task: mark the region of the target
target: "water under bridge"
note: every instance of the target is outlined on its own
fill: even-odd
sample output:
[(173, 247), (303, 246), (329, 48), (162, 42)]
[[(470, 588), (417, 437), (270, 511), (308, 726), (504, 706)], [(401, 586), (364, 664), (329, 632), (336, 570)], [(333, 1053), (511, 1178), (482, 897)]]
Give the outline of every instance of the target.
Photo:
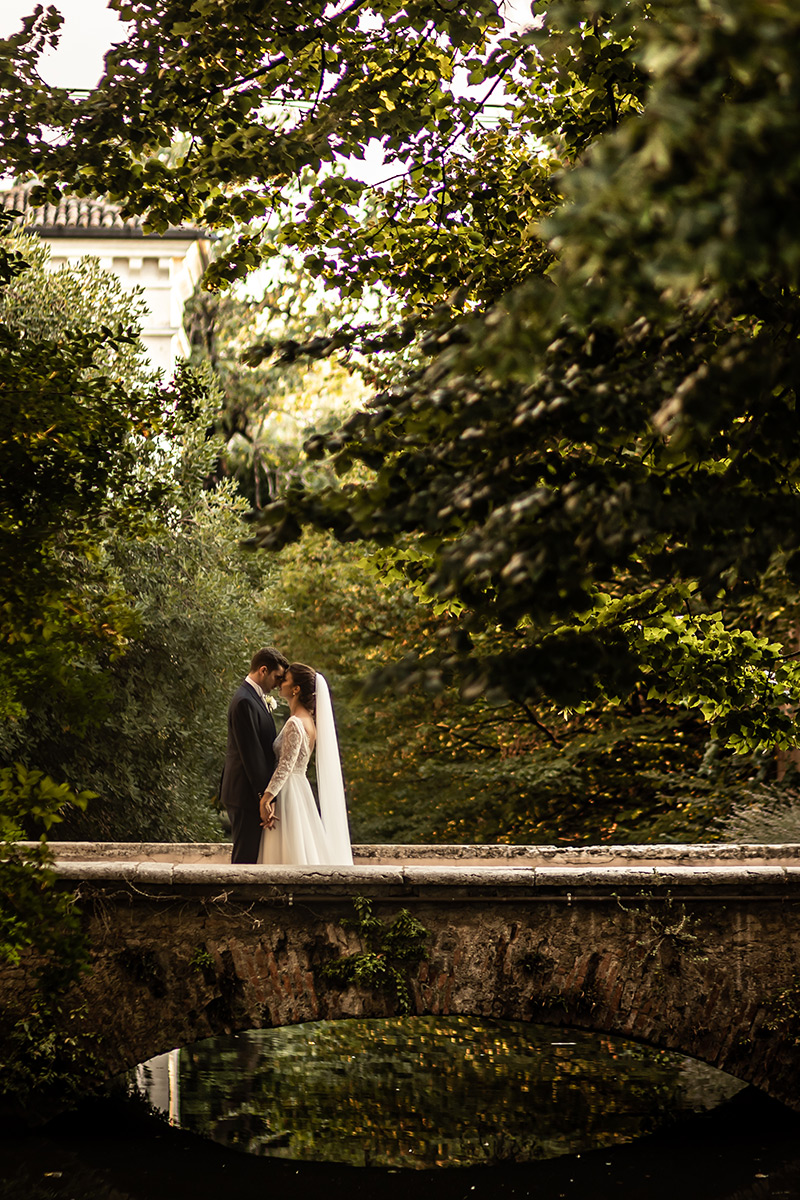
[[(630, 846), (626, 847), (462, 846), (361, 846), (353, 868), (230, 866), (226, 845), (53, 843), (60, 885), (76, 890), (92, 950), (92, 967), (73, 998), (86, 1000), (81, 1032), (95, 1038), (95, 1075), (111, 1077), (157, 1054), (213, 1035), (327, 1019), (395, 1015), (405, 992), (410, 1013), (467, 1015), (568, 1026), (609, 1033), (692, 1056), (754, 1085), (800, 1111), (800, 846)], [(366, 900), (384, 928), (376, 932), (370, 971), (359, 980), (330, 966), (367, 950), (353, 907), (357, 897)], [(0, 970), (0, 1004), (9, 1016), (24, 1009), (30, 985), (24, 965)], [(404, 909), (424, 927), (424, 952), (401, 958), (412, 943), (383, 936)], [(388, 970), (381, 986), (381, 956)]]

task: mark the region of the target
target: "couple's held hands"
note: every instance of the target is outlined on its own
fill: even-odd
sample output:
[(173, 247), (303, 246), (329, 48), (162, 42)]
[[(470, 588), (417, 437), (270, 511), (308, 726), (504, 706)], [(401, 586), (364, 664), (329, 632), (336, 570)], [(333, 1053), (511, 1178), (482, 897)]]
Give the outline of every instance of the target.
[(275, 810), (275, 798), (265, 791), (260, 800), (260, 814), (262, 827), (268, 829), (274, 829), (278, 820)]

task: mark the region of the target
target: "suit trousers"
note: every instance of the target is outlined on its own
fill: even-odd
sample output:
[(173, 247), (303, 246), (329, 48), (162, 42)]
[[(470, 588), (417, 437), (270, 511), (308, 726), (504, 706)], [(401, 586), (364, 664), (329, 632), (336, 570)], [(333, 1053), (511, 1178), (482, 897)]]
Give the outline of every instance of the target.
[(231, 823), (231, 832), (233, 844), (232, 863), (257, 863), (262, 831), (258, 807), (254, 803), (252, 807), (238, 807), (226, 809)]

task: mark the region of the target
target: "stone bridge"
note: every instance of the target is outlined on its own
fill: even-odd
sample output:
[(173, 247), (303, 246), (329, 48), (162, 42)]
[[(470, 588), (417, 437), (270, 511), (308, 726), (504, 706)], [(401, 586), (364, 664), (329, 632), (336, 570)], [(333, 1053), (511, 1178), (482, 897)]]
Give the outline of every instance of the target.
[[(98, 1035), (99, 1074), (111, 1077), (152, 1056), (212, 1035), (319, 1020), (396, 1014), (399, 1005), (394, 989), (333, 980), (327, 965), (365, 949), (354, 923), (354, 897), (365, 897), (386, 928), (405, 909), (426, 928), (425, 954), (402, 965), (384, 945), (385, 960), (406, 978), (411, 1013), (461, 1014), (597, 1030), (680, 1052), (721, 1068), (800, 1111), (800, 846), (484, 847), (357, 847), (354, 868), (231, 867), (226, 846), (65, 844), (54, 845), (61, 884), (77, 890), (92, 949), (93, 966), (78, 990), (87, 1003), (83, 1031)], [(25, 1004), (28, 983), (21, 967), (0, 971), (0, 1005), (8, 1012)]]

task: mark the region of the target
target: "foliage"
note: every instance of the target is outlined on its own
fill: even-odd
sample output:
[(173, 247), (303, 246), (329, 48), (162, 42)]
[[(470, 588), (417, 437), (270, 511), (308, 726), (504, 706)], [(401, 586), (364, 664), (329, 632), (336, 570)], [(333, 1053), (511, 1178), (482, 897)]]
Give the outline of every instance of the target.
[(790, 1045), (800, 1044), (800, 983), (795, 982), (777, 994), (765, 998), (765, 1007), (767, 1015), (764, 1025), (765, 1030), (772, 1034), (779, 1034)]
[(52, 773), (78, 781), (100, 795), (84, 814), (74, 812), (64, 825), (65, 836), (104, 840), (198, 841), (219, 839), (222, 831), (213, 801), (224, 755), (225, 711), (233, 687), (246, 670), (250, 655), (265, 639), (261, 606), (265, 584), (258, 562), (241, 550), (241, 517), (245, 506), (228, 485), (206, 492), (201, 482), (218, 447), (204, 438), (205, 417), (183, 431), (180, 459), (172, 459), (169, 503), (149, 537), (109, 537), (103, 549), (104, 563), (131, 605), (131, 627), (125, 653), (109, 664), (96, 663), (105, 686), (105, 703), (89, 723), (77, 723), (69, 708), (47, 696), (29, 706), (28, 717), (5, 730), (6, 753), (33, 760)]
[(193, 969), (201, 972), (209, 968), (213, 968), (215, 964), (214, 956), (203, 946), (198, 946), (194, 951), (188, 963)]
[(380, 671), (387, 658), (400, 660), (412, 650), (424, 654), (439, 651), (439, 621), (430, 605), (420, 604), (401, 578), (376, 574), (365, 545), (346, 544), (307, 531), (299, 543), (283, 550), (274, 565), (276, 592), (286, 607), (283, 613), (268, 607), (265, 615), (278, 643), (293, 657), (321, 668), (332, 685), (347, 788), (352, 836), (356, 842), (513, 843), (692, 841), (728, 837), (727, 814), (756, 805), (788, 803), (797, 779), (791, 771), (776, 783), (771, 756), (735, 756), (712, 739), (702, 718), (636, 693), (612, 711), (600, 704), (567, 716), (553, 705), (461, 700), (454, 689), (424, 691), (407, 686), (394, 690), (364, 688), (364, 680)]
[(141, 288), (126, 291), (117, 275), (101, 266), (97, 259), (89, 257), (52, 269), (49, 264), (50, 250), (40, 238), (14, 229), (8, 231), (5, 244), (8, 251), (21, 254), (27, 266), (0, 295), (0, 321), (24, 338), (60, 340), (68, 333), (78, 334), (90, 327), (101, 333), (101, 327), (124, 330), (130, 336), (123, 340), (98, 343), (95, 355), (95, 368), (123, 377), (129, 385), (154, 383), (158, 374), (148, 366), (143, 346), (135, 335), (147, 311)]
[(409, 964), (426, 956), (424, 943), (430, 932), (404, 908), (398, 913), (387, 928), (382, 921), (373, 914), (371, 902), (364, 897), (357, 896), (352, 899), (357, 915), (355, 920), (344, 919), (343, 925), (355, 927), (365, 947), (357, 953), (346, 955), (326, 964), (323, 969), (324, 976), (341, 985), (354, 984), (361, 987), (387, 989), (394, 994), (399, 1011), (407, 1015), (411, 1010), (411, 1001), (404, 969)]
[[(211, 366), (220, 396), (219, 408), (214, 415), (214, 430), (225, 440), (215, 471), (215, 478), (235, 478), (239, 490), (257, 511), (281, 494), (289, 482), (333, 481), (332, 469), (308, 458), (301, 450), (303, 440), (315, 429), (334, 429), (340, 422), (343, 412), (352, 411), (363, 390), (355, 376), (334, 359), (288, 361), (292, 345), (300, 346), (342, 324), (349, 308), (321, 293), (310, 276), (286, 255), (252, 281), (246, 293), (241, 287), (224, 294), (199, 291), (189, 303), (187, 317), (193, 348), (193, 362)], [(275, 342), (283, 346), (283, 362), (270, 360)], [(217, 249), (216, 256), (225, 256), (225, 243)]]
[[(411, 677), (435, 687), (455, 676), (467, 696), (487, 693), (579, 711), (596, 704), (623, 704), (636, 691), (657, 702), (683, 705), (710, 723), (722, 740), (741, 752), (792, 743), (800, 675), (785, 641), (759, 635), (740, 614), (761, 593), (766, 576), (785, 598), (794, 593), (798, 544), (797, 438), (793, 370), (797, 325), (796, 281), (794, 112), (799, 84), (794, 51), (800, 17), (787, 5), (731, 0), (708, 11), (676, 1), (644, 7), (567, 2), (549, 7), (543, 29), (533, 34), (557, 89), (560, 61), (621, 47), (647, 82), (641, 114), (621, 120), (619, 105), (608, 101), (608, 126), (559, 181), (568, 198), (541, 227), (558, 261), (505, 296), (499, 305), (455, 323), (429, 367), (409, 387), (387, 392), (321, 444), (343, 473), (354, 460), (374, 469), (373, 481), (323, 493), (293, 492), (271, 512), (260, 544), (282, 545), (304, 520), (332, 529), (340, 539), (372, 538), (386, 545), (411, 532), (422, 533), (430, 561), (409, 571), (435, 598), (464, 605), (448, 651), (406, 664), (387, 677)], [(746, 180), (759, 179), (756, 204)], [(584, 93), (607, 89), (580, 80)]]
[[(84, 1033), (79, 1026), (86, 1013), (83, 1007), (75, 1008), (55, 993), (37, 995), (27, 1013), (13, 1023), (5, 1040), (3, 1070), (0, 1076), (0, 1102), (4, 1108), (31, 1120), (40, 1119), (49, 1112), (56, 1112), (91, 1095), (97, 1063), (93, 1048), (98, 1035)], [(72, 1027), (65, 1032), (65, 1024)]]
[[(129, 37), (111, 52), (100, 87), (84, 98), (45, 88), (35, 67), (39, 54), (57, 35), (60, 19), (54, 9), (41, 9), (0, 47), (9, 65), (1, 76), (0, 138), (5, 164), (46, 177), (51, 197), (65, 179), (78, 195), (100, 191), (125, 199), (124, 213), (147, 211), (149, 227), (157, 231), (189, 219), (214, 228), (254, 221), (212, 270), (213, 283), (240, 277), (274, 249), (259, 236), (274, 217), (282, 242), (312, 251), (312, 265), (335, 285), (358, 292), (377, 281), (421, 298), (445, 294), (451, 279), (466, 279), (473, 241), (490, 246), (484, 275), (493, 256), (513, 264), (500, 247), (511, 226), (493, 202), (493, 169), (505, 159), (498, 141), (489, 138), (476, 162), (474, 145), (460, 146), (464, 135), (480, 141), (474, 120), (515, 65), (521, 48), (504, 40), (490, 44), (502, 23), (494, 0), (434, 11), (420, 1), (378, 0), (367, 8), (358, 0), (332, 8), (317, 1), (272, 5), (254, 21), (247, 0), (226, 4), (224, 18), (208, 23), (209, 4), (115, 0), (114, 7), (130, 25)], [(363, 208), (364, 183), (323, 168), (364, 157), (373, 139), (381, 140), (387, 175), (403, 174), (399, 191), (374, 190)], [(520, 197), (536, 199), (538, 168), (522, 147), (516, 147), (503, 174), (515, 175)], [(467, 74), (482, 94), (464, 97), (453, 85)], [(303, 181), (307, 194), (298, 205), (285, 186), (294, 178)], [(180, 153), (168, 154), (177, 130), (186, 138)], [(479, 235), (473, 212), (486, 223), (485, 238)], [(522, 57), (534, 61), (528, 44)]]
[(19, 765), (0, 769), (0, 959), (18, 965), (23, 955), (33, 950), (39, 959), (39, 974), (48, 987), (59, 988), (78, 974), (85, 961), (85, 952), (73, 895), (53, 888), (52, 858), (44, 834), (36, 844), (20, 845), (26, 826), (32, 822), (46, 831), (63, 819), (69, 806), (84, 810), (92, 792), (73, 793), (65, 784), (56, 784), (40, 771), (29, 771)]
[[(137, 391), (108, 376), (129, 341), (124, 333), (73, 331), (61, 338), (44, 322), (25, 329), (16, 300), (27, 288), (29, 244), (0, 242), (0, 519), (0, 550), (5, 568), (0, 621), (3, 637), (0, 710), (5, 725), (24, 716), (26, 698), (60, 680), (79, 711), (95, 689), (82, 673), (90, 646), (108, 657), (122, 647), (119, 596), (104, 591), (92, 554), (92, 527), (105, 519), (106, 489), (122, 472), (121, 438), (145, 418), (146, 406)], [(52, 1083), (75, 1049), (52, 1033), (53, 1008), (62, 989), (77, 978), (86, 965), (87, 954), (74, 895), (57, 887), (45, 834), (54, 824), (83, 809), (94, 793), (75, 790), (4, 756), (0, 777), (0, 959), (30, 968), (32, 989), (28, 1014), (3, 1013), (8, 1045), (2, 1072), (4, 1094), (22, 1096)], [(32, 847), (20, 844), (26, 835), (40, 835)], [(67, 412), (77, 398), (80, 410), (70, 418)], [(105, 354), (105, 371), (98, 364)]]
[[(63, 272), (45, 283), (44, 264), (29, 269), (14, 240), (0, 248), (2, 261), (14, 264), (16, 279), (5, 282), (0, 313), (0, 548), (4, 564), (0, 628), (2, 634), (1, 715), (20, 718), (31, 699), (53, 689), (84, 720), (104, 693), (96, 668), (98, 654), (111, 661), (123, 651), (132, 616), (124, 594), (104, 567), (102, 544), (111, 531), (140, 532), (164, 495), (164, 480), (147, 467), (162, 457), (165, 440), (194, 407), (198, 390), (192, 381), (161, 389), (145, 376), (131, 351), (135, 335), (120, 323), (115, 332), (95, 318), (82, 327), (68, 318), (62, 327), (51, 311), (59, 297), (72, 308), (77, 302), (74, 285)], [(86, 268), (79, 276), (84, 314), (109, 294), (98, 273)], [(135, 307), (117, 292), (109, 319), (133, 317)], [(38, 294), (33, 275), (44, 287)]]
[[(432, 695), (454, 681), (465, 696), (563, 718), (581, 736), (603, 718), (608, 753), (616, 754), (604, 713), (615, 708), (622, 727), (629, 716), (658, 721), (677, 706), (670, 739), (709, 723), (722, 744), (751, 753), (792, 744), (800, 678), (788, 621), (770, 616), (792, 608), (798, 570), (798, 455), (795, 379), (798, 249), (796, 224), (799, 13), (787, 0), (651, 0), (555, 0), (530, 31), (500, 34), (494, 3), (446, 10), (380, 0), (370, 6), (274, 5), (256, 27), (243, 0), (226, 5), (225, 20), (207, 28), (207, 5), (119, 4), (132, 25), (96, 91), (84, 99), (44, 90), (34, 64), (57, 20), (41, 13), (5, 46), (11, 65), (0, 80), (0, 127), (8, 166), (39, 171), (52, 198), (63, 181), (79, 191), (106, 190), (159, 226), (186, 218), (223, 226), (257, 217), (211, 274), (212, 286), (237, 277), (280, 244), (297, 247), (319, 277), (354, 297), (377, 280), (393, 292), (404, 319), (380, 345), (406, 349), (402, 369), (368, 409), (308, 445), (344, 475), (355, 463), (368, 477), (323, 489), (297, 484), (265, 514), (254, 541), (274, 549), (297, 538), (304, 523), (331, 530), (339, 539), (400, 548), (385, 566), (430, 600), (442, 634), (383, 674), (383, 682), (418, 683)], [(395, 186), (370, 188), (328, 167), (366, 154), (371, 138), (379, 138)], [(350, 328), (286, 351), (328, 354), (359, 341)], [(685, 787), (704, 793), (705, 740), (695, 737)], [(161, 153), (177, 129), (186, 133), (185, 149), (168, 159)], [(502, 99), (506, 112), (488, 129), (487, 104)], [(465, 76), (483, 92), (457, 93)]]
[(715, 835), (725, 842), (764, 844), (800, 844), (800, 803), (798, 799), (796, 771), (795, 767), (776, 784), (761, 782), (733, 798), (731, 805), (717, 817)]
[[(0, 769), (0, 961), (13, 966), (22, 964), (29, 972), (30, 989), (23, 1014), (15, 1007), (1, 1012), (4, 1034), (0, 1094), (4, 1106), (28, 1106), (34, 1112), (44, 1096), (57, 1092), (76, 1099), (79, 1093), (76, 1071), (83, 1071), (84, 1088), (90, 1052), (87, 1040), (78, 1034), (54, 1032), (65, 1013), (76, 1015), (63, 997), (66, 989), (88, 968), (88, 950), (74, 893), (57, 886), (45, 833), (64, 819), (71, 809), (83, 810), (94, 793), (75, 793), (64, 784), (57, 784), (40, 771), (29, 771), (20, 765)], [(31, 828), (44, 830), (38, 842), (20, 844)]]
[(617, 903), (624, 912), (644, 919), (643, 937), (636, 940), (635, 944), (643, 953), (641, 960), (642, 969), (651, 963), (656, 974), (660, 975), (667, 969), (672, 975), (680, 972), (680, 959), (687, 964), (698, 964), (707, 961), (707, 956), (701, 953), (702, 948), (697, 931), (700, 918), (687, 912), (684, 903), (676, 901), (669, 890), (665, 895), (656, 897), (653, 893), (644, 891), (626, 904), (617, 895)]
[[(113, 481), (122, 478), (130, 458), (120, 444), (154, 416), (142, 392), (97, 367), (100, 349), (111, 358), (129, 342), (125, 333), (71, 331), (61, 338), (45, 329), (22, 331), (8, 299), (29, 267), (17, 243), (0, 242), (0, 416), (0, 551), (4, 565), (0, 626), (2, 632), (0, 710), (4, 723), (24, 718), (27, 699), (59, 683), (79, 714), (99, 691), (87, 661), (90, 651), (110, 657), (123, 646), (121, 596), (105, 587), (96, 563), (97, 525), (113, 520), (106, 498)], [(45, 840), (32, 850), (18, 846), (19, 838), (64, 819), (69, 807), (84, 808), (90, 793), (75, 791), (4, 756), (0, 787), (2, 907), (1, 953), (13, 962), (30, 948), (40, 954), (47, 979), (57, 985), (78, 973), (83, 953), (72, 896), (55, 890)], [(120, 508), (115, 515), (121, 523), (129, 515)]]
[[(44, 249), (27, 239), (13, 239), (36, 263), (8, 288), (0, 314), (32, 355), (35, 346), (67, 345), (72, 338), (99, 337), (100, 353), (84, 371), (98, 387), (91, 439), (80, 424), (90, 420), (83, 403), (61, 398), (61, 438), (38, 437), (44, 464), (62, 472), (74, 491), (74, 504), (53, 512), (50, 539), (40, 523), (24, 527), (48, 571), (72, 590), (78, 580), (92, 602), (114, 603), (118, 618), (113, 636), (90, 636), (76, 648), (31, 586), (31, 566), (14, 543), (20, 592), (50, 630), (41, 647), (21, 634), (24, 655), (16, 680), (15, 703), (0, 733), (0, 752), (5, 763), (20, 760), (99, 796), (86, 812), (73, 808), (65, 815), (62, 835), (111, 840), (203, 840), (220, 836), (220, 823), (212, 804), (224, 751), (224, 713), (230, 692), (263, 634), (257, 609), (263, 584), (259, 565), (240, 549), (244, 504), (226, 484), (209, 493), (202, 484), (220, 447), (206, 435), (215, 395), (208, 379), (180, 370), (171, 386), (162, 389), (144, 364), (138, 335), (139, 299), (125, 295), (116, 279), (89, 261), (48, 274)], [(48, 503), (50, 486), (42, 477), (28, 475), (26, 490), (14, 497), (15, 504)], [(123, 396), (140, 387), (151, 427), (132, 426)], [(102, 333), (105, 321), (115, 321), (128, 330), (120, 354)], [(87, 485), (77, 476), (94, 453), (109, 467)], [(59, 462), (57, 456), (72, 435), (87, 461)], [(110, 372), (121, 394), (117, 413), (107, 390)], [(9, 456), (19, 431), (13, 419), (7, 429)], [(74, 589), (61, 603), (67, 612), (75, 611)], [(96, 441), (109, 429), (115, 432), (108, 448)], [(30, 405), (41, 405), (41, 394), (31, 392)], [(19, 539), (21, 522), (14, 522), (14, 538)], [(5, 682), (16, 679), (8, 667)]]

